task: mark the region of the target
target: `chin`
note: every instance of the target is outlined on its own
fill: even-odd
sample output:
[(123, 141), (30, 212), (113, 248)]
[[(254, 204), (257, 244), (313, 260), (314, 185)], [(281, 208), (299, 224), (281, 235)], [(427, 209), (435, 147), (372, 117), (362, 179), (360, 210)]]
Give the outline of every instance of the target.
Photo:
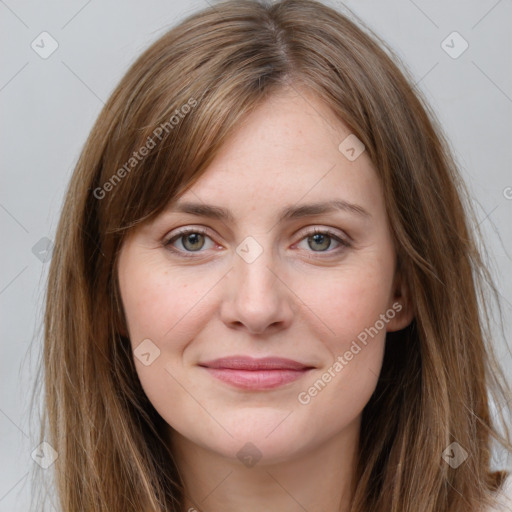
[(294, 414), (290, 411), (267, 408), (251, 411), (244, 407), (228, 417), (219, 414), (207, 429), (202, 421), (197, 424), (188, 428), (184, 426), (176, 430), (181, 437), (204, 449), (248, 467), (270, 465), (286, 461), (292, 458), (305, 449), (304, 442), (307, 442), (303, 430), (293, 423)]

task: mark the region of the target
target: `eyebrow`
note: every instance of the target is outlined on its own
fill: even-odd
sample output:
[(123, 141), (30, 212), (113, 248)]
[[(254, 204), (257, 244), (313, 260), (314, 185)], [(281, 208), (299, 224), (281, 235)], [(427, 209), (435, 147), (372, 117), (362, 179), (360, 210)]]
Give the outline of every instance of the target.
[[(288, 206), (282, 209), (278, 217), (278, 222), (303, 218), (320, 214), (331, 213), (337, 211), (344, 211), (367, 219), (371, 219), (371, 214), (359, 205), (342, 200), (332, 200), (330, 201)], [(180, 203), (178, 202), (169, 210), (180, 213), (186, 213), (200, 216), (213, 218), (228, 222), (235, 223), (234, 217), (230, 210), (216, 206), (202, 203), (186, 202)]]

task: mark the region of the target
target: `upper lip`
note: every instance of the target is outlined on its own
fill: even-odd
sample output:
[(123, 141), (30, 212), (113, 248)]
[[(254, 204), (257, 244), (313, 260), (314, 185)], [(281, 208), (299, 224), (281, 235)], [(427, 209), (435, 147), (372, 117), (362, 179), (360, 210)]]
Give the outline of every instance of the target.
[(264, 370), (303, 370), (313, 368), (312, 366), (301, 363), (294, 360), (284, 358), (276, 357), (254, 358), (249, 356), (243, 356), (238, 356), (226, 357), (199, 363), (199, 366), (215, 369), (253, 370), (251, 371)]

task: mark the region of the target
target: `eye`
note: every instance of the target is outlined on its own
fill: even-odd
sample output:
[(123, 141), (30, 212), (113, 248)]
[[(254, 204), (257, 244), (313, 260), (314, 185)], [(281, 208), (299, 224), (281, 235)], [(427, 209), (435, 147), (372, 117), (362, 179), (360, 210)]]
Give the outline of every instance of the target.
[[(177, 233), (166, 241), (164, 242), (164, 246), (167, 247), (176, 252), (184, 253), (199, 252), (203, 252), (202, 249), (210, 249), (214, 246), (212, 239), (206, 234), (206, 230), (198, 228), (188, 228)], [(206, 244), (209, 240), (210, 245)], [(178, 247), (175, 246), (176, 243)]]
[[(306, 233), (305, 236), (297, 246), (300, 247), (300, 243), (306, 242), (308, 248), (315, 252), (325, 252), (332, 253), (347, 247), (350, 247), (350, 243), (330, 230), (326, 229), (321, 229), (315, 228), (312, 232)], [(332, 249), (333, 244), (336, 246)]]
[[(207, 234), (207, 230), (200, 228), (186, 228), (176, 233), (164, 242), (163, 245), (179, 255), (187, 257), (192, 257), (194, 253), (201, 253), (216, 246), (213, 240)], [(296, 246), (300, 248), (305, 249), (300, 245), (306, 243), (308, 252), (335, 254), (352, 245), (347, 240), (328, 229), (322, 229), (316, 228), (312, 231), (304, 233), (302, 238)]]

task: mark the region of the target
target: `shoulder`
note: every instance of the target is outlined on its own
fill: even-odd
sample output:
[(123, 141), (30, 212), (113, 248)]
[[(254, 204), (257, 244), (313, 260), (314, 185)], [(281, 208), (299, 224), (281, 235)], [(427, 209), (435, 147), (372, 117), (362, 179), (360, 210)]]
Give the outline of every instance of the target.
[(510, 473), (503, 483), (501, 487), (497, 492), (497, 502), (495, 506), (490, 508), (486, 512), (512, 512), (512, 476)]

